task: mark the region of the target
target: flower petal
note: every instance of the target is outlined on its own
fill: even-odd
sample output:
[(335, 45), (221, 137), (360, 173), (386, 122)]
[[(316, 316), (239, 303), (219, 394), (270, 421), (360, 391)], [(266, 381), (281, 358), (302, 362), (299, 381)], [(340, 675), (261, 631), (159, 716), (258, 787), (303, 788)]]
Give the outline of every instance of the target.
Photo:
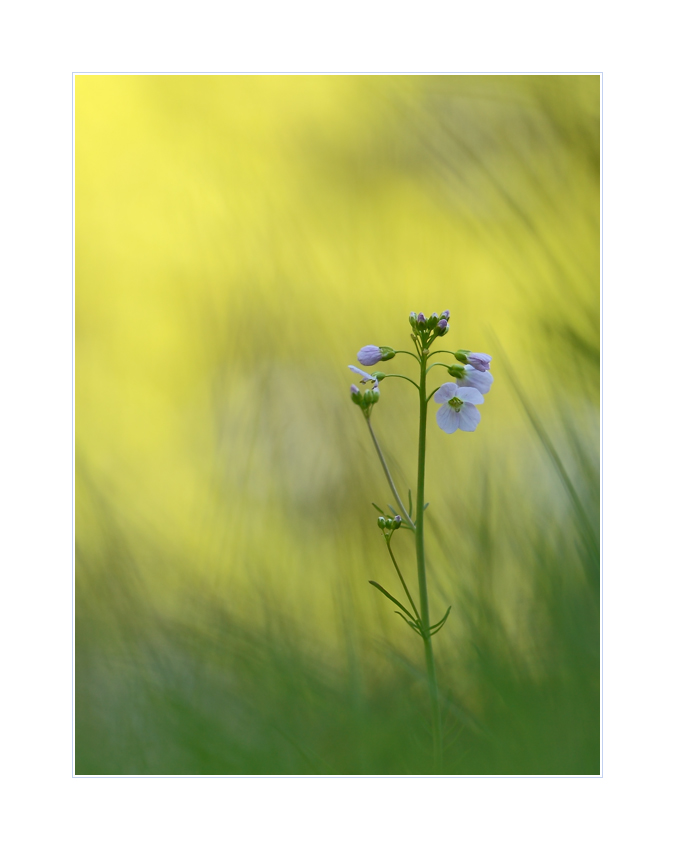
[(460, 387), (475, 387), (481, 394), (485, 395), (490, 389), (494, 380), (494, 376), (489, 372), (481, 372), (469, 364), (465, 367), (464, 377), (456, 381)]
[(436, 416), (438, 426), (446, 433), (451, 434), (456, 431), (460, 423), (460, 417), (458, 412), (447, 404), (443, 404), (438, 410)]
[(447, 402), (457, 394), (458, 386), (453, 382), (448, 382), (441, 385), (433, 397), (435, 402), (440, 404)]
[(358, 361), (363, 365), (370, 366), (374, 365), (382, 359), (382, 353), (379, 346), (371, 345), (366, 345), (360, 349), (357, 355)]
[(475, 430), (481, 418), (481, 414), (473, 404), (465, 402), (462, 407), (458, 412), (458, 425), (460, 430), (471, 432)]
[(484, 372), (490, 370), (490, 362), (492, 358), (490, 355), (484, 353), (474, 352), (470, 352), (468, 356), (468, 362), (479, 371)]
[(459, 399), (466, 403), (470, 403), (474, 405), (483, 403), (484, 399), (480, 392), (475, 387), (459, 387), (456, 394)]
[(375, 383), (376, 387), (378, 384), (377, 380), (371, 375), (363, 370), (359, 369), (359, 368), (349, 364), (349, 369), (355, 373), (360, 375), (364, 378), (360, 383), (365, 383), (371, 381)]

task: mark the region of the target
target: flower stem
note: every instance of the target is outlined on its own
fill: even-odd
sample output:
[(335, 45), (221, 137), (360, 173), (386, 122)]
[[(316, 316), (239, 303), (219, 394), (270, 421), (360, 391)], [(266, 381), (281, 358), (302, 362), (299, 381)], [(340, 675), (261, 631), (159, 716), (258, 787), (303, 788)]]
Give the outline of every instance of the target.
[(408, 513), (397, 491), (378, 442), (375, 435), (369, 417), (366, 421), (375, 447), (386, 477), (397, 504), (401, 511), (402, 516), (414, 531), (415, 525)]
[(418, 468), (416, 518), (415, 531), (420, 607), (426, 666), (431, 705), (434, 763), (434, 773), (442, 773), (442, 742), (440, 708), (438, 696), (438, 690), (432, 644), (429, 632), (430, 622), (425, 563), (424, 538), (424, 496), (427, 412), (426, 383), (426, 366), (428, 354), (422, 353), (420, 365), (420, 383), (419, 387), (420, 401), (419, 441), (418, 446)]

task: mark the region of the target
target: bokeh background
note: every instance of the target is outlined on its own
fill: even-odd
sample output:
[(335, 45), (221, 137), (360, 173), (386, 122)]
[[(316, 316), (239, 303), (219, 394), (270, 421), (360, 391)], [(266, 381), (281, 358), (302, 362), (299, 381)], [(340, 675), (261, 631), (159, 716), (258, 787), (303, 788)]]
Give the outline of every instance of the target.
[[(371, 504), (391, 501), (360, 412), (349, 400), (350, 364), (364, 343), (409, 347), (409, 311), (452, 311), (448, 347), (491, 352), (494, 380), (477, 432), (446, 435), (429, 421), (427, 510), (431, 612), (436, 620), (452, 604), (448, 623), (435, 640), (444, 719), (447, 774), (597, 774), (600, 754), (599, 616), (599, 76), (78, 76), (75, 84), (76, 374), (76, 773), (81, 774), (424, 774), (431, 771), (429, 714), (421, 644), (368, 579), (394, 590), (395, 579)], [(417, 402), (410, 384), (385, 380), (373, 423), (402, 490), (415, 486)], [(414, 548), (403, 531), (394, 538), (400, 562), (414, 585)], [(401, 356), (387, 365), (411, 375), (412, 360)]]

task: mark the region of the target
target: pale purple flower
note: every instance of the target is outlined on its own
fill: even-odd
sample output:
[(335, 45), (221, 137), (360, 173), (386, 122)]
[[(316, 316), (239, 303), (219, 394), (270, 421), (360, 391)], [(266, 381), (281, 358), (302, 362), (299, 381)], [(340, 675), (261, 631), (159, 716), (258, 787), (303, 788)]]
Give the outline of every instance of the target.
[(475, 430), (480, 420), (480, 414), (475, 405), (483, 403), (483, 397), (475, 387), (459, 387), (454, 382), (443, 383), (434, 396), (434, 401), (441, 405), (437, 413), (437, 422), (441, 430), (449, 434), (453, 433), (458, 429), (470, 432)]
[(382, 359), (382, 352), (379, 346), (371, 345), (366, 345), (360, 349), (357, 355), (358, 361), (363, 365), (370, 366), (374, 365)]
[(353, 365), (349, 365), (349, 369), (355, 373), (361, 375), (362, 379), (360, 383), (364, 384), (368, 382), (374, 382), (374, 388), (378, 388), (378, 381), (375, 377)]
[(468, 363), (476, 369), (481, 372), (489, 371), (490, 367), (491, 356), (487, 354), (482, 353), (470, 352), (467, 356)]
[(464, 369), (463, 377), (456, 380), (459, 387), (472, 387), (478, 390), (483, 395), (488, 393), (494, 380), (493, 375), (487, 371), (483, 372), (476, 369), (470, 365), (466, 365)]

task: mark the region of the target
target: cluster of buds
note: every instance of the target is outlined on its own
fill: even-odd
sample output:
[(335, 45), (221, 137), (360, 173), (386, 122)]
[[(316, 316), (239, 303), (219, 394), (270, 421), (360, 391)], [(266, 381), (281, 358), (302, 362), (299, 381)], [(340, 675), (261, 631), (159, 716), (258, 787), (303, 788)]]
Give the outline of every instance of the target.
[(377, 384), (371, 389), (365, 389), (363, 394), (356, 385), (352, 384), (350, 388), (351, 400), (362, 409), (365, 417), (369, 419), (373, 406), (379, 401), (380, 393)]
[(422, 337), (427, 340), (443, 336), (448, 332), (448, 322), (450, 315), (449, 310), (445, 310), (439, 315), (434, 312), (428, 319), (421, 313), (410, 312), (409, 322), (413, 330), (414, 334)]
[(395, 517), (391, 518), (387, 517), (379, 516), (377, 520), (378, 527), (383, 530), (387, 530), (392, 531), (400, 528), (402, 523), (402, 519), (400, 515), (396, 515)]

